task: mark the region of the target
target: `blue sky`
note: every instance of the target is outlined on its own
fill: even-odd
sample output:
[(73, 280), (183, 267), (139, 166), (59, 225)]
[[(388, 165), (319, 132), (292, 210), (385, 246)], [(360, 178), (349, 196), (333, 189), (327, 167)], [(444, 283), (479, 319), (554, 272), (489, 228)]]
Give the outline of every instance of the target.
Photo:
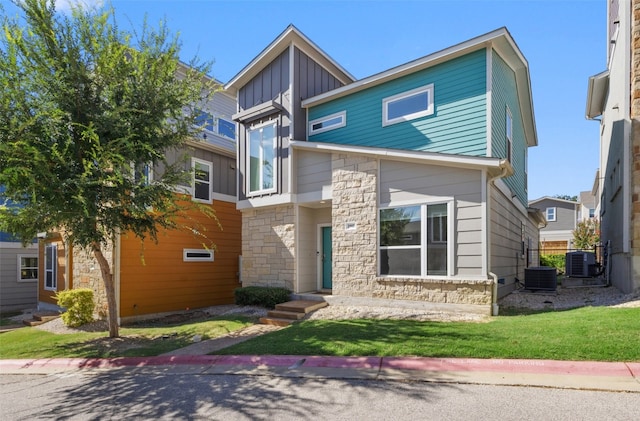
[[(507, 27), (529, 63), (539, 146), (529, 149), (529, 199), (557, 195), (578, 195), (580, 191), (591, 190), (598, 165), (599, 143), (599, 123), (584, 118), (588, 77), (606, 69), (606, 0), (508, 0), (498, 1), (426, 0), (402, 1), (380, 0), (340, 1), (300, 0), (296, 1), (142, 0), (111, 0), (119, 25), (124, 30), (139, 28), (146, 14), (149, 23), (154, 26), (164, 18), (168, 26), (182, 41), (182, 61), (188, 61), (196, 55), (206, 61), (214, 61), (211, 75), (225, 83), (230, 79), (292, 23), (349, 72), (359, 79), (407, 62), (501, 27)], [(58, 0), (60, 8), (70, 0)], [(83, 0), (92, 4), (96, 0)]]

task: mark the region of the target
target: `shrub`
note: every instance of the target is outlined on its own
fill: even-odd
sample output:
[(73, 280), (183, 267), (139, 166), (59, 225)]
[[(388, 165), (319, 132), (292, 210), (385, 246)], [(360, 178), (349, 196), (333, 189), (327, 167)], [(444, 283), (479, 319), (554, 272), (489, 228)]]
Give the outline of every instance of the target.
[(540, 257), (540, 262), (541, 266), (554, 267), (556, 268), (559, 274), (563, 274), (565, 270), (566, 260), (566, 254), (552, 254), (548, 255), (542, 254)]
[(248, 287), (237, 288), (234, 292), (235, 298), (235, 303), (239, 305), (257, 305), (273, 309), (278, 304), (289, 301), (291, 291), (285, 288), (275, 287), (265, 287), (252, 286)]
[(92, 289), (80, 288), (78, 289), (61, 291), (56, 294), (56, 298), (60, 306), (65, 308), (66, 310), (61, 317), (66, 326), (76, 327), (93, 321), (93, 312), (94, 308), (93, 295)]

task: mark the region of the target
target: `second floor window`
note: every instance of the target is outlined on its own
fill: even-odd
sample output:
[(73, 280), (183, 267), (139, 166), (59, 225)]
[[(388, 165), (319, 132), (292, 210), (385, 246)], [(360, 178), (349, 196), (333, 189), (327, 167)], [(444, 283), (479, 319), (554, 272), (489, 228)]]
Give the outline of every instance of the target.
[(212, 203), (212, 163), (194, 158), (192, 158), (193, 178), (193, 194), (192, 196), (194, 200), (208, 203)]
[(385, 126), (415, 119), (421, 117), (430, 115), (434, 113), (434, 86), (432, 84), (395, 95), (383, 99), (383, 120), (382, 125)]
[(551, 207), (546, 209), (546, 217), (547, 221), (551, 222), (556, 221), (556, 209), (555, 207)]
[(512, 115), (509, 108), (507, 106), (506, 111), (506, 159), (510, 162), (512, 162), (513, 136), (513, 120)]
[(249, 193), (265, 193), (275, 191), (276, 157), (276, 137), (277, 127), (275, 123), (270, 123), (265, 125), (260, 126), (250, 129), (248, 133), (249, 143), (248, 181)]

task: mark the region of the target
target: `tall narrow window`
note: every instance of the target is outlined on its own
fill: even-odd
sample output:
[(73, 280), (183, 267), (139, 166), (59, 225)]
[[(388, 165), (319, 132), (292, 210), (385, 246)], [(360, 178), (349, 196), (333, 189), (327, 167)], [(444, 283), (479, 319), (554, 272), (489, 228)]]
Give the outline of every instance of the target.
[(427, 244), (427, 275), (447, 275), (448, 229), (448, 225), (447, 204), (427, 205), (427, 218), (429, 230), (429, 240)]
[(512, 162), (513, 134), (513, 122), (512, 115), (509, 108), (507, 106), (506, 111), (506, 159), (510, 162)]
[(249, 130), (249, 193), (265, 193), (275, 191), (276, 159), (276, 123), (269, 124)]
[(45, 247), (45, 279), (44, 286), (45, 290), (50, 290), (54, 291), (57, 290), (57, 244), (46, 244)]
[(212, 191), (211, 185), (212, 183), (212, 163), (194, 158), (192, 158), (193, 178), (193, 200), (200, 201), (207, 203), (211, 203)]

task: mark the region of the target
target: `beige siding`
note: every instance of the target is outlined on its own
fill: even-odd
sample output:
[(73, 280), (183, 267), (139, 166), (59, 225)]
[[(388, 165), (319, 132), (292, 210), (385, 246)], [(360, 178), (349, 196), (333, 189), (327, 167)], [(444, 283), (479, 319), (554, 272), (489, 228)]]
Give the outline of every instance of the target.
[(324, 190), (330, 191), (331, 187), (331, 154), (307, 151), (296, 151), (297, 190), (297, 194), (318, 193)]
[(454, 241), (455, 275), (468, 276), (485, 276), (482, 272), (482, 180), (480, 171), (474, 170), (428, 165), (421, 165), (396, 161), (382, 161), (380, 165), (380, 202), (382, 207), (397, 204), (446, 201), (453, 200), (455, 204), (455, 215), (452, 214), (450, 223), (454, 223), (455, 237)]

